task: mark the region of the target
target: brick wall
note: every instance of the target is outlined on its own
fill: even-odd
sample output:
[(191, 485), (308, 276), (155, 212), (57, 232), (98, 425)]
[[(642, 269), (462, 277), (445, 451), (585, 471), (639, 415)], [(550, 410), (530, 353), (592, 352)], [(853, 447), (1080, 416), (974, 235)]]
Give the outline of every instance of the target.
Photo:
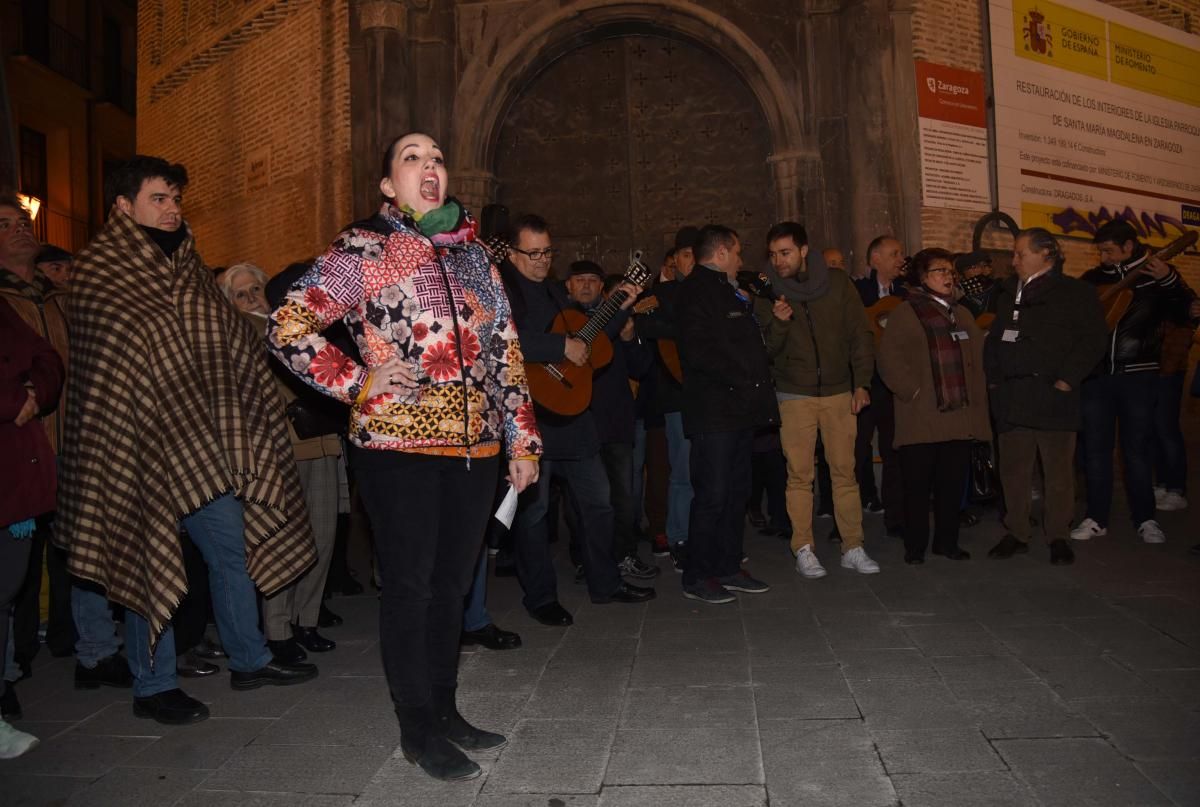
[(348, 0), (261, 0), (236, 3), (187, 0), (152, 0), (139, 4), (139, 40), (137, 140), (139, 152), (160, 155), (187, 165), (191, 183), (185, 195), (185, 216), (195, 231), (200, 252), (211, 266), (250, 260), (272, 274), (291, 262), (322, 252), (335, 232), (351, 219), (349, 43)]
[[(961, 0), (917, 0), (913, 18), (915, 58), (971, 70), (985, 70), (983, 43), (984, 32), (981, 5)], [(942, 246), (955, 251), (963, 251), (969, 248), (974, 225), (979, 216), (974, 213), (936, 208), (922, 208), (922, 232), (925, 246)], [(1171, 3), (1154, 0), (1106, 0), (1109, 5), (1184, 31), (1196, 34), (1200, 21), (1200, 0), (1181, 0)], [(1097, 263), (1094, 250), (1089, 242), (1076, 239), (1062, 239), (1069, 273), (1078, 274)], [(1181, 256), (1174, 261), (1193, 288), (1200, 289), (1200, 256)], [(991, 239), (991, 245), (1000, 246), (1005, 239)]]

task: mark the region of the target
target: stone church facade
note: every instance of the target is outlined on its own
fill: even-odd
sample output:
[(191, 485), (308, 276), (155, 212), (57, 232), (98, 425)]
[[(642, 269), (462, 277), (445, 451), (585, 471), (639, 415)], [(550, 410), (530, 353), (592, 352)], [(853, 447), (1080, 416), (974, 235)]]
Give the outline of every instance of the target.
[[(139, 4), (138, 149), (185, 162), (193, 176), (186, 209), (209, 264), (254, 260), (270, 272), (320, 251), (343, 224), (372, 212), (378, 202), (379, 156), (392, 135), (419, 129), (435, 136), (447, 153), (452, 192), (476, 211), (491, 201), (548, 218), (567, 261), (585, 256), (619, 272), (634, 247), (656, 262), (678, 226), (719, 220), (741, 231), (749, 265), (761, 258), (767, 226), (786, 217), (806, 223), (815, 247), (839, 246), (860, 266), (871, 237), (892, 232), (911, 250), (934, 245), (966, 250), (978, 214), (921, 206), (914, 59), (974, 70), (984, 70), (984, 25), (977, 0), (458, 0), (144, 0)], [(1193, 32), (1200, 0), (1115, 0), (1112, 5)], [(1069, 249), (1082, 257), (1088, 249), (1080, 242)]]

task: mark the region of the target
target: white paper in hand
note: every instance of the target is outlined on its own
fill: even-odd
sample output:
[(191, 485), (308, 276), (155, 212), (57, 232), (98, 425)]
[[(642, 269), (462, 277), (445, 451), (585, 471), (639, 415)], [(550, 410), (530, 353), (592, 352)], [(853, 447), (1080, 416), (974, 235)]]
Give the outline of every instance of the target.
[(496, 512), (494, 516), (497, 520), (501, 522), (505, 527), (510, 529), (517, 510), (518, 496), (517, 492), (514, 486), (510, 483), (507, 493)]

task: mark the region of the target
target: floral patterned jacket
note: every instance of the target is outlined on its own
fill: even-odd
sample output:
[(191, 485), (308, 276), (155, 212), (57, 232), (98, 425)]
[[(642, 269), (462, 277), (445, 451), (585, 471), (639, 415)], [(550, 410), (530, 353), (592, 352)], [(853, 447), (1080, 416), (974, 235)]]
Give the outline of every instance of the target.
[[(272, 312), (267, 331), (268, 347), (293, 373), (318, 390), (351, 405), (350, 441), (361, 448), (472, 457), (494, 456), (505, 446), (509, 458), (540, 455), (541, 441), (527, 387), (522, 352), (500, 276), (476, 238), (477, 224), (464, 210), (456, 229), (429, 239), (420, 232), (412, 218), (387, 203), (373, 218), (350, 225), (290, 290), (282, 304)], [(420, 384), (410, 396), (387, 394), (366, 398), (369, 370), (397, 356), (409, 361)], [(324, 339), (320, 332), (338, 319), (344, 319), (360, 350), (363, 364)]]

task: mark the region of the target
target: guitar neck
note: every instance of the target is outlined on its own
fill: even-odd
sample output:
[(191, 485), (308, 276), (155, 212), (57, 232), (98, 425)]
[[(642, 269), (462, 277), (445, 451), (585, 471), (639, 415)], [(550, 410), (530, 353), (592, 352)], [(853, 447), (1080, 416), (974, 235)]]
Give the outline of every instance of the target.
[(629, 295), (621, 290), (617, 290), (600, 306), (593, 312), (588, 321), (574, 336), (590, 346), (595, 338), (620, 310), (623, 303)]

